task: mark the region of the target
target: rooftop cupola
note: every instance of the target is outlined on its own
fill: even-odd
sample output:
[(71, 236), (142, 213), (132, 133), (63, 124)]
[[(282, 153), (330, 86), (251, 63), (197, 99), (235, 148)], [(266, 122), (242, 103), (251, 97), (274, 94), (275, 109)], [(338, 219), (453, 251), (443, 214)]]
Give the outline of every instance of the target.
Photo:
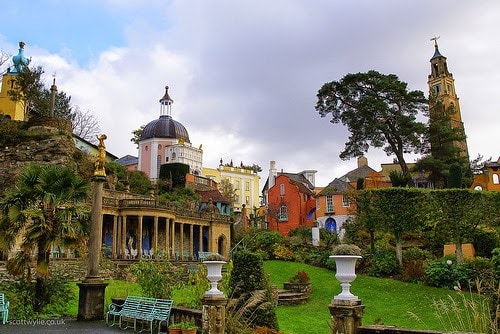
[(18, 73), (22, 72), (23, 69), (29, 65), (30, 61), (30, 59), (26, 58), (24, 55), (24, 47), (25, 43), (21, 41), (20, 43), (19, 41), (19, 50), (18, 54), (12, 57), (13, 65), (14, 63), (14, 69), (9, 73)]
[(174, 101), (173, 100), (169, 95), (168, 92), (169, 86), (165, 86), (165, 93), (163, 97), (159, 100), (160, 104), (160, 116), (165, 115), (171, 116), (171, 105), (172, 105)]

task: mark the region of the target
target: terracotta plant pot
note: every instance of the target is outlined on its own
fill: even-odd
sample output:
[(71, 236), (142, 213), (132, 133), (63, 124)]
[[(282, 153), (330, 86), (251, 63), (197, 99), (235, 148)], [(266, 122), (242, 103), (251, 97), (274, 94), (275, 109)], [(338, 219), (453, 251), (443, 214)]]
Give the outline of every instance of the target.
[(169, 328), (169, 334), (182, 334), (182, 329), (178, 328)]
[(182, 329), (182, 334), (195, 334), (197, 333), (197, 329)]

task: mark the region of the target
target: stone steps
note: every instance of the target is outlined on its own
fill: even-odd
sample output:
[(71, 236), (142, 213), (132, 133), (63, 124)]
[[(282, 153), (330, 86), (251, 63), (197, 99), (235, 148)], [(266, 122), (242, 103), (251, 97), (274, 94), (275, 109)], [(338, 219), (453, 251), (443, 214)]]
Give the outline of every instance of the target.
[(305, 293), (295, 292), (294, 292), (287, 290), (278, 290), (278, 305), (297, 305), (307, 303), (309, 299), (310, 295)]

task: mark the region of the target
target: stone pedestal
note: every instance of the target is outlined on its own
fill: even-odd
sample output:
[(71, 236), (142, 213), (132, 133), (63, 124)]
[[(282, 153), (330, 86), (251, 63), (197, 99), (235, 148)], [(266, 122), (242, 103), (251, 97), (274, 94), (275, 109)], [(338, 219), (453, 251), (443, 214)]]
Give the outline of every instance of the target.
[(361, 300), (352, 300), (348, 301), (342, 300), (333, 300), (329, 307), (330, 313), (332, 317), (332, 334), (357, 334), (357, 329), (361, 324), (362, 317), (363, 315), (364, 305), (361, 305)]
[(202, 318), (202, 322), (203, 326), (202, 331), (203, 334), (225, 334), (225, 318), (227, 299), (223, 294), (219, 295), (211, 295), (205, 294), (202, 300), (203, 305)]
[(104, 320), (104, 303), (105, 289), (108, 284), (103, 282), (101, 281), (92, 282), (88, 282), (76, 283), (79, 287), (79, 295), (78, 314), (77, 319), (81, 321), (85, 321)]

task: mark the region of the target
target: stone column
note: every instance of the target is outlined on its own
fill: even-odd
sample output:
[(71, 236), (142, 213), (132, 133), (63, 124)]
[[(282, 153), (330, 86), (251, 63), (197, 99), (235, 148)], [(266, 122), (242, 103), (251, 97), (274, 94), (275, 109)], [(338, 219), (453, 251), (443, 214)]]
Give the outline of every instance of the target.
[(170, 218), (166, 218), (165, 221), (165, 250), (166, 258), (169, 259), (171, 258), (171, 255), (169, 250), (170, 246)]
[(359, 326), (361, 326), (363, 311), (365, 306), (361, 304), (361, 300), (332, 300), (332, 302), (329, 306), (330, 313), (332, 318), (332, 334), (356, 334)]
[(143, 216), (141, 215), (139, 216), (138, 217), (138, 238), (137, 243), (138, 255), (137, 255), (139, 260), (142, 259), (143, 252), (142, 248), (143, 234)]
[(122, 242), (123, 244), (122, 237), (122, 225), (121, 216), (116, 216), (117, 222), (117, 242), (116, 246), (117, 258), (122, 258), (123, 253), (122, 250)]
[(203, 247), (203, 226), (201, 225), (199, 225), (199, 251), (202, 252), (203, 252), (204, 248)]
[[(156, 253), (157, 255), (158, 249), (158, 216), (155, 215), (154, 218), (154, 224), (153, 244), (151, 248), (153, 249), (153, 253)], [(150, 254), (151, 256), (152, 258), (154, 254)]]
[(127, 248), (127, 237), (126, 239), (127, 233), (127, 217), (128, 216), (124, 215), (121, 217), (122, 225), (122, 246), (121, 244), (122, 250), (122, 258), (125, 259), (127, 258), (126, 254)]
[(103, 184), (105, 181), (105, 175), (94, 175), (92, 194), (91, 224), (89, 242), (88, 267), (87, 277), (80, 283), (78, 283), (79, 289), (78, 315), (76, 319), (85, 321), (96, 320), (104, 320), (104, 299), (105, 289), (107, 285), (99, 274), (99, 264), (102, 240), (102, 204)]
[(117, 219), (116, 215), (113, 215), (113, 221), (112, 240), (112, 258), (115, 259), (117, 258), (117, 233), (118, 235)]
[(193, 252), (194, 245), (193, 230), (193, 224), (190, 224), (190, 233), (189, 250), (189, 254), (190, 260), (194, 259)]
[(175, 221), (173, 220), (171, 220), (171, 227), (172, 225), (171, 232), (171, 255), (170, 253), (171, 258), (175, 259)]
[(180, 244), (179, 248), (180, 260), (184, 261), (184, 223), (180, 223)]

